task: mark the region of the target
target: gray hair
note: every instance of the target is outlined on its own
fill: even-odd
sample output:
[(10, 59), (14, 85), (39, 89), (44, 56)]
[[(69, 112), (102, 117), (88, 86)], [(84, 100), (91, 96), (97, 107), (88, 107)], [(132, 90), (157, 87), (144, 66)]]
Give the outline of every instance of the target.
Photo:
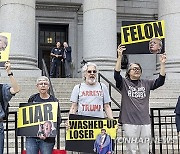
[(0, 37), (2, 40), (2, 41), (5, 45), (6, 46), (1, 49), (4, 51), (8, 44), (8, 38), (6, 36), (0, 35)]
[(162, 40), (160, 38), (154, 37), (155, 38), (151, 38), (151, 40), (149, 42), (153, 40), (158, 40), (159, 42), (160, 50), (159, 48), (158, 53), (160, 53), (163, 46)]
[(87, 62), (82, 68), (82, 76), (83, 80), (86, 80), (85, 75), (86, 72), (88, 68), (88, 66), (94, 66), (97, 71), (99, 71), (97, 69), (97, 65), (96, 64), (91, 62)]
[(41, 81), (47, 81), (49, 84), (49, 79), (45, 76), (41, 76), (36, 80), (36, 84), (37, 84)]

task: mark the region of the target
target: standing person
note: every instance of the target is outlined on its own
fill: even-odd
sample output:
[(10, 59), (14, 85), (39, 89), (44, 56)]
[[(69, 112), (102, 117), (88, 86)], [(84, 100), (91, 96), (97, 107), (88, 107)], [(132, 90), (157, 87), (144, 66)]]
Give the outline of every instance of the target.
[[(53, 148), (55, 144), (55, 137), (47, 137), (44, 135), (37, 137), (26, 137), (26, 148), (27, 154), (38, 154), (38, 153), (40, 149), (41, 154), (52, 154)], [(46, 76), (42, 76), (37, 79), (36, 85), (39, 92), (39, 93), (33, 95), (29, 97), (28, 103), (51, 102), (58, 102), (58, 99), (53, 96), (48, 94), (49, 86), (49, 80)], [(60, 113), (58, 112), (59, 113), (58, 118), (57, 126), (59, 126), (61, 120), (60, 117)]]
[[(153, 80), (141, 79), (142, 69), (139, 63), (132, 63), (129, 67), (126, 74), (125, 78), (124, 78), (120, 75), (121, 65), (121, 60), (123, 51), (126, 50), (125, 46), (118, 45), (118, 56), (116, 64), (114, 73), (114, 77), (116, 82), (116, 86), (121, 92), (122, 97), (121, 100), (121, 106), (120, 121), (123, 125), (124, 132), (126, 137), (132, 141), (131, 143), (126, 143), (127, 149), (127, 153), (132, 154), (136, 154), (137, 150), (137, 145), (139, 148), (140, 154), (148, 154), (149, 152), (149, 143), (145, 140), (144, 144), (141, 142), (137, 143), (139, 139), (148, 139), (151, 137), (151, 131), (149, 111), (149, 102), (150, 90), (152, 90), (156, 89), (164, 84), (165, 80), (165, 68), (166, 56), (165, 54), (161, 55), (160, 56), (160, 72), (159, 77), (155, 80)], [(133, 142), (134, 140), (137, 141), (137, 142)]]
[(66, 78), (70, 78), (71, 76), (71, 64), (72, 60), (71, 55), (72, 49), (71, 51), (71, 46), (68, 45), (67, 42), (65, 42), (63, 43), (64, 49), (64, 57), (63, 55), (65, 66), (65, 72)]
[(178, 99), (175, 109), (175, 111), (174, 111), (176, 115), (175, 114), (175, 119), (177, 131), (178, 137), (180, 137), (180, 132), (179, 134), (180, 130), (180, 97), (179, 95)]
[[(113, 116), (111, 108), (109, 104), (111, 101), (108, 91), (108, 90), (105, 84), (97, 82), (97, 65), (93, 63), (89, 62), (83, 66), (82, 70), (84, 82), (75, 86), (72, 92), (70, 100), (72, 103), (69, 114), (75, 114), (77, 110), (78, 111), (78, 115), (80, 115), (96, 117), (104, 118), (104, 114), (103, 107), (109, 119), (113, 119)], [(93, 107), (93, 105), (96, 106), (96, 109), (92, 110), (89, 109)]]
[[(109, 104), (111, 101), (108, 91), (108, 90), (105, 84), (97, 82), (97, 65), (93, 63), (89, 62), (82, 67), (82, 75), (84, 82), (79, 84), (75, 86), (72, 92), (70, 100), (72, 103), (69, 114), (76, 114), (81, 115), (95, 117), (104, 118), (104, 113), (103, 109), (104, 109), (109, 119), (113, 119), (113, 116), (111, 108)], [(68, 122), (67, 120), (66, 126), (68, 127)]]
[(4, 118), (6, 113), (8, 109), (8, 104), (12, 97), (12, 96), (16, 96), (14, 95), (20, 91), (20, 90), (19, 86), (13, 75), (12, 71), (11, 70), (11, 65), (9, 61), (8, 60), (5, 64), (5, 68), (6, 70), (11, 83), (11, 86), (10, 86), (6, 84), (0, 84), (0, 90), (1, 88), (0, 95), (0, 154), (3, 154), (4, 148), (4, 133), (3, 118)]
[(50, 54), (52, 58), (51, 66), (50, 75), (51, 78), (56, 78), (60, 77), (59, 70), (60, 72), (60, 63), (63, 57), (62, 57), (61, 53), (62, 47), (61, 49), (61, 44), (62, 43), (58, 42), (56, 43), (56, 47), (51, 50), (51, 54)]

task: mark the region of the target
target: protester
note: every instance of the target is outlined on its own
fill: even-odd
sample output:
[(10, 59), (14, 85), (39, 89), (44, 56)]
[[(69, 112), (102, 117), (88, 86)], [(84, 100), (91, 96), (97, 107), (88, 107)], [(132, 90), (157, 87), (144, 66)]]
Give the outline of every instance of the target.
[(8, 104), (12, 97), (12, 96), (16, 96), (14, 95), (20, 91), (20, 90), (19, 86), (13, 75), (12, 71), (11, 70), (11, 65), (9, 61), (5, 62), (5, 68), (6, 70), (11, 83), (11, 86), (10, 86), (6, 84), (0, 84), (0, 90), (1, 88), (0, 95), (0, 154), (3, 154), (4, 148), (4, 132), (3, 119), (7, 113), (8, 111)]
[[(72, 103), (69, 114), (75, 114), (77, 110), (78, 112), (78, 114), (81, 115), (104, 118), (104, 113), (103, 109), (104, 109), (109, 119), (113, 119), (112, 111), (110, 106), (109, 104), (111, 101), (108, 91), (108, 90), (104, 83), (101, 83), (97, 82), (97, 68), (96, 64), (89, 62), (83, 66), (82, 71), (84, 82), (75, 86), (72, 92), (70, 100)], [(98, 107), (94, 110), (93, 111), (89, 110), (93, 105), (97, 105)], [(86, 94), (89, 92), (89, 95)], [(97, 92), (98, 90), (98, 94)]]
[[(119, 121), (123, 124), (123, 128), (125, 135), (127, 139), (131, 140), (130, 143), (126, 143), (127, 151), (127, 153), (136, 154), (138, 145), (140, 154), (148, 154), (149, 152), (149, 142), (138, 142), (140, 138), (141, 139), (149, 139), (151, 135), (151, 131), (149, 111), (149, 102), (150, 90), (154, 90), (163, 85), (165, 81), (165, 69), (166, 55), (164, 54), (160, 55), (159, 59), (160, 61), (160, 72), (159, 77), (155, 80), (141, 79), (142, 71), (141, 65), (137, 63), (134, 63), (130, 64), (128, 70), (127, 70), (125, 78), (124, 78), (120, 75), (121, 67), (121, 60), (123, 51), (126, 50), (125, 46), (118, 45), (118, 56), (116, 64), (114, 73), (114, 77), (116, 82), (116, 86), (121, 92), (122, 97), (121, 100), (121, 110), (120, 117)], [(144, 140), (147, 141), (149, 140)]]
[(179, 138), (180, 136), (180, 132), (179, 134), (180, 130), (180, 97), (179, 95), (178, 99), (174, 113), (175, 111), (176, 115), (175, 118), (177, 131)]
[[(79, 84), (75, 86), (72, 92), (70, 100), (72, 103), (69, 114), (76, 114), (76, 111), (78, 115), (88, 116), (95, 117), (104, 118), (104, 110), (105, 111), (107, 116), (109, 119), (113, 119), (113, 116), (111, 108), (109, 104), (111, 101), (108, 90), (105, 84), (103, 83), (97, 82), (97, 65), (93, 63), (89, 62), (82, 67), (82, 75), (84, 82)], [(67, 121), (66, 125), (67, 129), (69, 127)]]
[[(39, 137), (26, 137), (26, 150), (27, 154), (38, 154), (39, 150), (42, 154), (52, 154), (53, 148), (55, 144), (55, 137), (48, 137), (44, 134), (45, 135), (39, 135)], [(49, 85), (49, 80), (47, 77), (43, 76), (42, 76), (38, 78), (36, 83), (37, 89), (39, 93), (33, 95), (29, 98), (28, 103), (35, 104), (33, 103), (46, 102), (58, 102), (58, 99), (53, 96), (49, 94), (48, 95)], [(58, 114), (57, 126), (59, 125), (61, 120), (59, 111)], [(44, 126), (45, 128), (45, 125)]]

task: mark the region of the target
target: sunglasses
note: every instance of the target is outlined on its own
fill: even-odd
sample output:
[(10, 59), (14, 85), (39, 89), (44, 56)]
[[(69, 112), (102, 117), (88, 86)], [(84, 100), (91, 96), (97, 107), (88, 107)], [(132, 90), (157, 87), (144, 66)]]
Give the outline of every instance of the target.
[(94, 74), (98, 72), (95, 70), (89, 70), (87, 71), (89, 74), (94, 73)]

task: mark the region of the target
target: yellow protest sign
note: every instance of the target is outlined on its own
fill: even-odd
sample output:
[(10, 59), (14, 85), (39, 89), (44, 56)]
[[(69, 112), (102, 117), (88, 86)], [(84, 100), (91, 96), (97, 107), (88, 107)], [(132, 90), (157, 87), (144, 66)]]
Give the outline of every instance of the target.
[(149, 41), (150, 39), (155, 37), (160, 39), (165, 38), (165, 24), (163, 19), (162, 21), (158, 21), (145, 23), (132, 25), (126, 26), (122, 26), (121, 29), (121, 44), (123, 45), (136, 43)]
[(0, 32), (0, 62), (3, 62), (8, 60), (9, 59), (10, 47), (11, 37), (11, 33), (2, 32), (1, 34)]
[(48, 103), (35, 104), (22, 107), (19, 108), (18, 113), (18, 126), (16, 127), (21, 128), (33, 126), (36, 126), (47, 121), (56, 122), (57, 122), (57, 117), (58, 113), (57, 112), (58, 106), (58, 102), (46, 102)]
[(68, 129), (66, 136), (66, 140), (96, 140), (96, 136), (97, 138), (98, 134), (100, 134), (102, 129), (106, 130), (106, 133), (110, 135), (112, 139), (115, 139), (116, 137), (117, 123), (119, 122), (116, 120), (108, 120), (102, 119), (104, 120), (69, 120), (70, 129)]

